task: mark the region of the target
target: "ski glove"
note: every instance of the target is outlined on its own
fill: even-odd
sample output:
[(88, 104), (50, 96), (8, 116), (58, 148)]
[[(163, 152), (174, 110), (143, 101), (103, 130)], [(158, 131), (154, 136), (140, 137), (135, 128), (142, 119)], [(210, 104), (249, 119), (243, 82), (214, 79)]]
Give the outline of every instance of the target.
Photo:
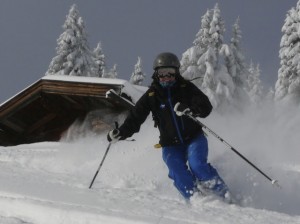
[(177, 102), (174, 107), (174, 110), (177, 116), (182, 116), (186, 114), (190, 114), (192, 113), (189, 107), (186, 105), (179, 102)]
[(114, 143), (116, 142), (121, 138), (119, 129), (114, 129), (110, 131), (109, 132), (107, 136), (107, 140), (110, 142)]

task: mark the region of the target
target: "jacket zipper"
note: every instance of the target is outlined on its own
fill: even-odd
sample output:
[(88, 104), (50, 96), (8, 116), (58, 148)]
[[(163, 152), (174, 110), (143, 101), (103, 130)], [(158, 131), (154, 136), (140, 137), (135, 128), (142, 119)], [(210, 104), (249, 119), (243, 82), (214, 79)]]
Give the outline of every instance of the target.
[(174, 108), (171, 101), (171, 95), (170, 88), (167, 88), (168, 94), (168, 101), (172, 115), (173, 120), (176, 128), (177, 133), (181, 143), (183, 144), (184, 143), (179, 127), (177, 122), (175, 113), (173, 109)]

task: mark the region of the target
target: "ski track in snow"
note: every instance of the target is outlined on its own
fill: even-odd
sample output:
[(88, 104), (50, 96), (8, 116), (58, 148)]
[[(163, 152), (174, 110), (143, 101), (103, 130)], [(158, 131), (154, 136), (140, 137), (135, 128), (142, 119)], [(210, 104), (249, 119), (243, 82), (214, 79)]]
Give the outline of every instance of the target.
[[(151, 118), (147, 120), (140, 133), (134, 135), (136, 142), (128, 142), (124, 141), (113, 144), (92, 189), (88, 189), (91, 180), (101, 160), (107, 145), (106, 136), (86, 138), (70, 143), (53, 143), (47, 142), (9, 147), (0, 147), (0, 223), (11, 224), (24, 224), (97, 223), (116, 224), (139, 223), (169, 224), (178, 223), (182, 224), (235, 223), (248, 224), (252, 223), (275, 224), (300, 224), (300, 197), (297, 193), (300, 186), (300, 171), (297, 159), (285, 158), (278, 159), (273, 153), (271, 158), (261, 150), (257, 150), (254, 142), (245, 147), (245, 138), (244, 134), (253, 133), (252, 127), (244, 128), (243, 132), (226, 132), (226, 128), (233, 128), (230, 119), (223, 120), (215, 115), (214, 119), (208, 120), (209, 125), (220, 133), (226, 133), (228, 139), (234, 138), (238, 148), (248, 155), (265, 170), (278, 178), (284, 189), (276, 189), (256, 172), (234, 155), (225, 150), (223, 145), (209, 136), (210, 152), (210, 160), (218, 169), (236, 196), (242, 195), (240, 205), (232, 204), (227, 204), (212, 196), (202, 197), (196, 195), (189, 203), (180, 196), (167, 177), (167, 170), (161, 159), (161, 151), (152, 148), (158, 138), (157, 130), (152, 128)], [(260, 146), (266, 148), (268, 144), (272, 144), (266, 136), (264, 140), (260, 139)], [(289, 138), (289, 146), (293, 146), (294, 138)], [(281, 139), (276, 139), (275, 143), (281, 145)], [(260, 130), (254, 137), (261, 135)], [(223, 122), (221, 126), (217, 126), (218, 122)], [(239, 125), (247, 125), (239, 121)], [(273, 131), (269, 136), (273, 139)], [(271, 160), (275, 163), (265, 163)]]

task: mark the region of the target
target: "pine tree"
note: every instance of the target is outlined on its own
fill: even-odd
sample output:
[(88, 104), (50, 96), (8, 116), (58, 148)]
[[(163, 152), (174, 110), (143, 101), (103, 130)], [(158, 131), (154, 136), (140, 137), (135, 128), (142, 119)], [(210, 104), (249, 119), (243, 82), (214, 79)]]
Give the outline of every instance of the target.
[(201, 20), (201, 27), (199, 31), (196, 35), (196, 37), (194, 41), (193, 42), (193, 46), (196, 48), (195, 53), (193, 58), (191, 58), (191, 65), (196, 65), (200, 57), (207, 51), (208, 47), (210, 44), (210, 36), (211, 38), (210, 32), (210, 28), (212, 20), (213, 15), (213, 11), (211, 10), (207, 10)]
[(207, 10), (201, 21), (201, 28), (197, 34), (192, 47), (183, 53), (181, 64), (181, 73), (184, 78), (190, 80), (204, 92), (209, 98), (214, 107), (218, 111), (227, 110), (227, 108), (232, 107), (242, 110), (244, 106), (239, 104), (239, 102), (249, 102), (249, 98), (247, 93), (244, 89), (246, 84), (246, 77), (248, 72), (246, 63), (240, 47), (241, 33), (239, 26), (239, 18), (233, 26), (233, 33), (231, 41), (228, 45), (223, 42), (225, 30), (225, 25), (221, 16), (221, 12), (217, 3), (214, 8), (215, 9)]
[(94, 72), (92, 72), (96, 70), (96, 65), (92, 58), (93, 54), (90, 50), (88, 44), (87, 39), (87, 35), (85, 31), (85, 25), (83, 21), (82, 17), (79, 16), (79, 12), (76, 5), (74, 4), (69, 11), (63, 26), (64, 32), (60, 36), (57, 41), (58, 45), (56, 49), (57, 55), (52, 60), (49, 66), (49, 68), (46, 74), (55, 74), (77, 76), (95, 76)]
[(220, 50), (223, 44), (223, 36), (225, 31), (225, 27), (224, 22), (221, 16), (221, 12), (217, 3), (214, 8), (213, 11), (213, 15), (212, 20), (210, 25), (210, 29), (209, 31), (210, 35), (209, 46), (213, 47), (214, 51), (215, 50), (217, 62), (216, 61), (216, 66), (218, 65), (219, 53)]
[(112, 68), (108, 71), (110, 72), (104, 73), (102, 77), (105, 78), (112, 78), (114, 79), (118, 77), (117, 68), (117, 64), (114, 64), (113, 68)]
[(137, 63), (134, 67), (134, 70), (132, 74), (130, 79), (130, 83), (134, 84), (135, 85), (141, 85), (144, 79), (145, 79), (145, 75), (142, 70), (142, 62), (140, 57), (138, 57), (138, 59)]
[(271, 87), (270, 87), (266, 95), (266, 100), (270, 102), (273, 102), (274, 100), (275, 92), (273, 88)]
[(101, 43), (99, 42), (93, 52), (94, 53), (94, 57), (93, 55), (94, 60), (97, 65), (95, 73), (97, 77), (103, 77), (103, 75), (105, 72), (106, 63), (105, 62), (105, 56), (102, 49)]
[(217, 3), (212, 11), (212, 15), (211, 20), (209, 27), (208, 36), (204, 38), (206, 45), (207, 43), (206, 49), (207, 48), (206, 52), (201, 56), (197, 62), (199, 72), (200, 71), (205, 71), (202, 84), (200, 88), (206, 93), (212, 102), (215, 107), (217, 107), (225, 100), (223, 100), (225, 96), (231, 97), (231, 95), (227, 84), (228, 78), (223, 79), (223, 78), (219, 72), (220, 68), (219, 63), (219, 57), (220, 57), (219, 53), (223, 44), (223, 35), (225, 31), (224, 22), (221, 16), (221, 12)]
[(281, 66), (278, 72), (278, 79), (275, 86), (275, 99), (278, 101), (288, 97), (295, 99), (298, 102), (300, 102), (300, 2), (299, 0), (295, 9), (294, 7), (288, 11), (282, 30), (283, 34), (280, 45), (279, 58), (280, 56), (280, 64)]
[(245, 62), (245, 58), (242, 52), (240, 44), (242, 37), (240, 28), (239, 23), (239, 18), (237, 18), (237, 19), (233, 26), (231, 42), (230, 43), (230, 48), (232, 52), (234, 60), (233, 65), (229, 72), (232, 77), (234, 82), (237, 87), (244, 88), (245, 86), (247, 71), (247, 67)]
[[(207, 10), (204, 16), (202, 16), (201, 23), (201, 27), (195, 38), (193, 42), (193, 46), (184, 53), (181, 62), (181, 70), (183, 77), (184, 77), (190, 80), (195, 80), (194, 82), (198, 87), (202, 86), (203, 79), (206, 74), (213, 74), (210, 72), (207, 73), (206, 70), (213, 68), (215, 71), (218, 67), (219, 57), (219, 52), (223, 43), (223, 35), (225, 31), (224, 22), (221, 16), (220, 10), (218, 4), (216, 4), (213, 10)], [(213, 50), (215, 52), (210, 52)], [(206, 60), (209, 58), (209, 61)], [(214, 55), (212, 58), (212, 54)]]
[(232, 31), (232, 37), (229, 45), (225, 44), (221, 47), (220, 53), (223, 57), (228, 72), (231, 77), (233, 84), (232, 88), (230, 90), (232, 96), (234, 101), (238, 104), (243, 101), (249, 100), (247, 94), (245, 90), (246, 85), (247, 85), (246, 81), (248, 74), (247, 66), (245, 62), (245, 59), (240, 46), (241, 38), (242, 38), (241, 31), (239, 25), (239, 19), (238, 17), (233, 26)]
[(201, 86), (202, 84), (203, 77), (205, 73), (205, 67), (200, 70), (199, 69), (197, 63), (201, 56), (208, 50), (209, 44), (209, 40), (210, 34), (209, 34), (211, 19), (212, 21), (213, 11), (211, 10), (207, 10), (205, 14), (202, 16), (201, 21), (201, 27), (197, 34), (195, 39), (193, 42), (193, 46), (186, 51), (183, 55), (181, 62), (181, 70), (182, 76), (189, 80), (194, 80), (194, 82), (197, 86)]
[(247, 85), (248, 93), (250, 98), (253, 103), (257, 104), (261, 103), (263, 96), (263, 89), (260, 78), (260, 74), (261, 72), (259, 63), (255, 68), (252, 61), (249, 68), (249, 74), (247, 80)]
[(207, 51), (201, 57), (198, 61), (199, 66), (204, 65), (205, 67), (205, 75), (204, 73), (202, 84), (200, 88), (206, 93), (211, 101), (214, 107), (218, 106), (220, 101), (217, 97), (216, 89), (217, 87), (217, 83), (218, 83), (216, 79), (215, 68), (216, 57), (215, 50), (211, 47), (209, 47)]

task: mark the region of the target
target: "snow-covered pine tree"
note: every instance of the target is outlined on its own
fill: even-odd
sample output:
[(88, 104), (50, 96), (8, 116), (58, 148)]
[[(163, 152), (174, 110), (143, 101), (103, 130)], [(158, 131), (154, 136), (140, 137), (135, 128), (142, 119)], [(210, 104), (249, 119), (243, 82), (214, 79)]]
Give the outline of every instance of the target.
[(248, 96), (245, 90), (246, 84), (247, 86), (246, 80), (249, 72), (248, 71), (247, 66), (245, 62), (245, 58), (242, 52), (240, 44), (242, 36), (241, 31), (239, 25), (239, 19), (238, 17), (233, 26), (232, 31), (232, 37), (229, 46), (227, 44), (223, 44), (222, 49), (221, 47), (220, 53), (223, 57), (228, 72), (232, 79), (233, 85), (231, 91), (232, 96), (234, 102), (235, 100), (235, 105), (240, 105), (241, 102), (244, 102), (249, 100)]
[(73, 4), (70, 9), (63, 26), (64, 32), (60, 36), (57, 41), (58, 45), (56, 49), (57, 55), (52, 60), (49, 66), (48, 70), (46, 74), (55, 74), (77, 76), (97, 76), (92, 72), (96, 70), (96, 65), (92, 57), (93, 55), (88, 45), (87, 39), (87, 35), (85, 31), (85, 26), (82, 17), (79, 16), (79, 12), (77, 8), (76, 4)]
[(94, 54), (93, 58), (97, 66), (96, 69), (95, 73), (97, 77), (102, 77), (105, 72), (106, 63), (105, 62), (105, 56), (103, 52), (101, 42), (99, 42), (93, 52)]
[(298, 1), (296, 8), (294, 7), (290, 10), (288, 12), (286, 16), (285, 22), (282, 28), (283, 35), (281, 39), (280, 46), (279, 54), (280, 60), (280, 67), (278, 73), (278, 79), (275, 86), (275, 100), (279, 101), (283, 99), (291, 99), (296, 101), (296, 103), (300, 103), (300, 1)]
[(113, 78), (113, 79), (118, 77), (117, 68), (117, 64), (114, 64), (113, 68), (112, 68), (106, 73), (104, 73), (102, 77), (105, 78)]
[[(225, 31), (224, 22), (221, 17), (220, 10), (218, 4), (216, 4), (213, 10), (207, 10), (205, 14), (201, 17), (201, 27), (195, 38), (193, 42), (193, 46), (186, 51), (183, 55), (181, 62), (181, 72), (183, 76), (187, 79), (191, 80), (195, 80), (194, 82), (198, 87), (202, 87), (203, 78), (206, 72), (206, 67), (207, 63), (210, 63), (209, 67), (213, 66), (214, 71), (218, 67), (219, 51), (223, 43), (223, 35)], [(211, 57), (212, 53), (211, 50), (213, 50), (215, 56)], [(206, 61), (206, 59), (210, 58), (209, 62)], [(216, 61), (213, 61), (210, 59), (214, 59)]]
[(236, 77), (236, 70), (237, 72), (235, 56), (234, 55), (233, 50), (229, 45), (225, 44), (224, 43), (220, 51), (220, 55), (224, 58), (225, 65), (227, 69), (227, 70), (231, 77)]
[(144, 82), (145, 76), (145, 75), (143, 71), (142, 70), (142, 62), (140, 57), (138, 57), (138, 60), (135, 66), (134, 65), (134, 70), (132, 74), (130, 79), (130, 83), (131, 83), (135, 85), (142, 85), (143, 80)]
[(205, 14), (202, 16), (201, 21), (201, 27), (199, 31), (196, 35), (196, 37), (194, 41), (193, 42), (193, 46), (195, 47), (194, 54), (190, 61), (191, 61), (191, 65), (197, 65), (197, 62), (202, 55), (207, 51), (208, 47), (210, 44), (210, 36), (211, 38), (210, 32), (210, 28), (212, 20), (213, 14), (213, 10), (207, 10)]
[(248, 94), (250, 92), (251, 88), (252, 87), (254, 82), (253, 79), (253, 74), (255, 74), (255, 67), (253, 61), (252, 63), (252, 59), (249, 65), (248, 72), (249, 72), (247, 78), (246, 83), (247, 81), (247, 86), (246, 84), (245, 88)]
[[(216, 56), (216, 60), (215, 66), (219, 66), (218, 65), (219, 56), (219, 52), (223, 44), (223, 36), (225, 31), (225, 27), (224, 22), (221, 16), (221, 11), (220, 11), (218, 3), (217, 3), (214, 8), (213, 11), (213, 15), (212, 20), (210, 24), (210, 28), (209, 32), (210, 36), (209, 45), (210, 46), (215, 50)], [(217, 67), (215, 67), (216, 70)]]
[(221, 16), (221, 12), (217, 3), (212, 11), (212, 15), (210, 24), (209, 29), (208, 36), (204, 38), (207, 45), (206, 47), (207, 49), (205, 53), (201, 56), (197, 62), (199, 72), (200, 71), (205, 71), (202, 84), (200, 88), (207, 94), (215, 108), (219, 106), (227, 98), (231, 98), (231, 94), (228, 87), (230, 79), (224, 77), (227, 75), (220, 73), (221, 67), (219, 64), (219, 53), (223, 44), (223, 35), (225, 31), (224, 22)]
[(225, 32), (225, 25), (221, 16), (221, 12), (217, 3), (214, 8), (215, 9), (207, 10), (201, 21), (201, 28), (197, 34), (192, 47), (183, 53), (181, 61), (181, 73), (184, 78), (190, 80), (204, 92), (209, 98), (215, 109), (221, 111), (229, 109), (228, 106), (241, 110), (244, 107), (239, 103), (245, 101), (249, 102), (249, 98), (247, 93), (244, 89), (246, 84), (246, 79), (248, 71), (240, 46), (241, 34), (239, 26), (239, 20), (236, 21), (233, 27), (233, 35), (230, 44), (223, 44), (223, 36)]
[(256, 68), (251, 61), (249, 68), (249, 73), (247, 79), (247, 87), (249, 96), (251, 101), (256, 104), (260, 104), (262, 102), (263, 94), (263, 87), (261, 83), (260, 76), (260, 75), (261, 72), (259, 64), (257, 64)]
[(225, 31), (225, 27), (218, 4), (216, 4), (213, 10), (207, 10), (204, 16), (202, 16), (201, 23), (201, 28), (197, 34), (192, 47), (187, 50), (183, 55), (181, 62), (182, 66), (181, 67), (182, 76), (187, 79), (192, 80), (194, 84), (204, 91), (204, 93), (209, 97), (215, 109), (223, 102), (226, 103), (231, 100), (233, 93), (234, 86), (231, 78), (224, 66), (219, 64), (220, 56), (220, 51), (223, 45), (223, 35)]
[(201, 57), (198, 61), (198, 65), (204, 65), (205, 67), (205, 75), (204, 73), (202, 84), (200, 88), (204, 91), (209, 98), (214, 107), (218, 106), (219, 104), (219, 100), (216, 95), (217, 79), (216, 81), (215, 74), (215, 67), (216, 57), (215, 50), (211, 47), (208, 48), (208, 49)]
[(233, 26), (232, 33), (232, 37), (230, 43), (230, 48), (232, 52), (234, 62), (232, 63), (233, 65), (232, 67), (228, 69), (229, 73), (233, 79), (234, 82), (237, 88), (244, 88), (246, 84), (247, 72), (247, 66), (245, 62), (245, 58), (240, 46), (242, 37), (240, 28), (239, 23), (239, 19), (238, 17)]
[(274, 100), (275, 92), (273, 88), (271, 87), (270, 87), (267, 93), (265, 99), (266, 97), (267, 102), (273, 102)]
[(197, 63), (201, 56), (207, 51), (209, 44), (209, 40), (210, 34), (209, 34), (211, 19), (212, 21), (213, 11), (211, 10), (207, 10), (205, 14), (202, 16), (201, 21), (201, 27), (197, 34), (195, 39), (193, 42), (193, 46), (190, 48), (185, 52), (183, 54), (181, 62), (181, 72), (182, 76), (189, 80), (195, 80), (193, 81), (199, 88), (202, 84), (203, 77), (205, 73), (205, 68), (201, 70), (199, 70)]

